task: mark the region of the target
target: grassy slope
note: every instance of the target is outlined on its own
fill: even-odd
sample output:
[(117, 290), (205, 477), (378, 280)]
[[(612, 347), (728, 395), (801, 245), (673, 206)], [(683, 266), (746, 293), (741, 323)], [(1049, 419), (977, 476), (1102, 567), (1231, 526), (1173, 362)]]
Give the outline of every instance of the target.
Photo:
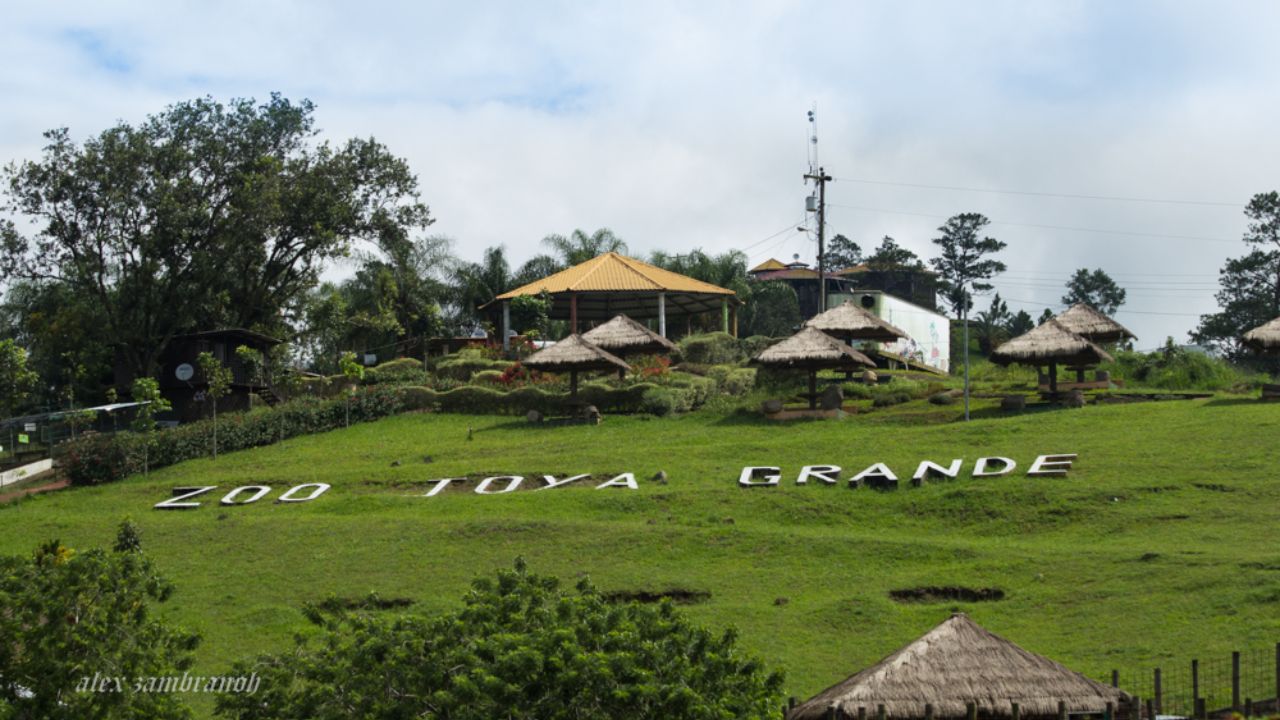
[[(423, 611), (455, 606), (470, 579), (525, 555), (535, 570), (569, 579), (586, 572), (605, 590), (681, 587), (712, 592), (711, 601), (685, 608), (696, 620), (718, 627), (737, 625), (746, 645), (788, 672), (788, 692), (804, 697), (874, 661), (960, 608), (998, 633), (1098, 677), (1112, 667), (1213, 655), (1280, 636), (1280, 547), (1276, 543), (1280, 488), (1273, 471), (1280, 407), (1249, 400), (1219, 399), (1100, 407), (977, 420), (969, 424), (918, 425), (923, 418), (958, 410), (919, 403), (860, 418), (776, 425), (744, 417), (699, 414), (678, 418), (611, 417), (600, 427), (535, 428), (513, 418), (413, 415), (179, 466), (111, 486), (65, 491), (0, 508), (0, 553), (23, 553), (54, 536), (73, 546), (109, 545), (118, 519), (131, 514), (143, 528), (145, 545), (179, 590), (163, 614), (204, 634), (198, 670), (214, 672), (251, 653), (283, 649), (305, 624), (297, 607), (327, 595), (411, 597)], [(966, 457), (1008, 455), (1025, 467), (1037, 453), (1078, 452), (1079, 464), (1067, 479), (967, 479), (886, 493), (790, 482), (805, 463), (835, 463), (852, 472), (881, 459), (907, 477), (918, 460)], [(422, 499), (420, 481), (453, 475), (607, 473), (633, 471), (642, 479), (639, 492), (581, 487), (486, 497), (460, 492)], [(319, 480), (334, 484), (329, 494), (314, 503), (158, 512), (149, 508), (177, 484), (272, 485), (276, 495), (292, 484)], [(888, 598), (888, 590), (923, 585), (1000, 587), (1008, 598), (986, 603), (899, 604)], [(744, 464), (782, 465), (787, 473), (782, 488), (738, 490), (736, 476)], [(671, 477), (666, 486), (644, 480), (660, 469)]]

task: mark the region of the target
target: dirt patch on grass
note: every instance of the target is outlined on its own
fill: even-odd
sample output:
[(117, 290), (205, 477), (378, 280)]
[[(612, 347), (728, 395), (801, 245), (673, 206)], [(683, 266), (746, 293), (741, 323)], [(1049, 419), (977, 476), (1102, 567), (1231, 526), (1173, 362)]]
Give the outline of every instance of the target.
[(603, 599), (611, 603), (637, 602), (644, 603), (656, 603), (666, 600), (670, 600), (675, 604), (685, 605), (702, 603), (708, 601), (712, 594), (708, 591), (679, 588), (671, 588), (660, 590), (637, 589), (627, 590), (616, 590), (602, 592)]
[(926, 586), (922, 587), (890, 590), (889, 594), (892, 599), (901, 603), (928, 603), (953, 601), (974, 602), (982, 602), (999, 601), (1005, 598), (1005, 592), (998, 588), (969, 588), (961, 586)]

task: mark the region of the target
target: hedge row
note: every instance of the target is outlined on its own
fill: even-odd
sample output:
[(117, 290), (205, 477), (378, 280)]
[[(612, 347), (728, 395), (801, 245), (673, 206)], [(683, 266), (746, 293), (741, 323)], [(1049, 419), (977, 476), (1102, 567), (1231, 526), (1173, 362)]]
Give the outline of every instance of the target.
[[(344, 398), (326, 400), (303, 398), (278, 407), (247, 413), (229, 413), (219, 417), (217, 428), (218, 450), (225, 452), (272, 444), (282, 439), (340, 428), (346, 426), (348, 415), (352, 423), (380, 419), (412, 408), (412, 396), (397, 388), (373, 386), (359, 389), (350, 399)], [(213, 439), (213, 421), (203, 420), (156, 432), (149, 435), (129, 432), (106, 435), (89, 433), (63, 444), (62, 466), (73, 484), (90, 485), (113, 481), (144, 470), (144, 463), (151, 468), (162, 467), (211, 454)]]

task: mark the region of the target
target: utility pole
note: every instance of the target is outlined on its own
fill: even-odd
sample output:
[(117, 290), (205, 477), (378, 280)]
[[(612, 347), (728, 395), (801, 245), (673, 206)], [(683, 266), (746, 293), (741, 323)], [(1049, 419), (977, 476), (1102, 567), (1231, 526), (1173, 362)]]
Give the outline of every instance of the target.
[(817, 174), (805, 174), (804, 179), (815, 181), (818, 187), (818, 204), (817, 211), (818, 237), (818, 263), (819, 295), (820, 301), (818, 313), (826, 311), (825, 256), (825, 184), (834, 179), (825, 173), (825, 169), (820, 167)]

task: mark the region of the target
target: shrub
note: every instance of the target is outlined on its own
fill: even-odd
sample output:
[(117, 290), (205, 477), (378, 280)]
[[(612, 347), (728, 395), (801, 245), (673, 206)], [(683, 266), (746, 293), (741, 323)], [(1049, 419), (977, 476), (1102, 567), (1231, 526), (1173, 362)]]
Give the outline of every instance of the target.
[(702, 364), (713, 364), (736, 363), (746, 358), (745, 357), (737, 339), (727, 333), (718, 332), (688, 336), (679, 342), (680, 354), (684, 361)]
[(778, 339), (762, 335), (754, 335), (740, 340), (739, 344), (742, 352), (746, 358), (750, 358), (754, 357), (764, 350), (779, 341)]
[(405, 408), (411, 410), (427, 410), (434, 409), (438, 401), (438, 393), (429, 388), (420, 386), (409, 386), (401, 389), (401, 395)]
[(501, 382), (504, 376), (504, 371), (492, 370), (482, 370), (472, 375), (471, 382), (475, 384), (492, 386), (502, 384)]
[(642, 396), (641, 405), (642, 412), (661, 417), (672, 414), (677, 411), (678, 403), (674, 393), (670, 389), (661, 387), (653, 387), (646, 390)]
[(943, 392), (938, 392), (929, 396), (929, 403), (942, 406), (955, 404), (956, 398), (950, 393), (945, 391)]
[(1208, 391), (1255, 387), (1263, 381), (1260, 377), (1242, 371), (1223, 360), (1201, 353), (1188, 351), (1169, 343), (1164, 348), (1148, 353), (1122, 351), (1114, 353), (1117, 362), (1102, 364), (1099, 369), (1111, 372), (1113, 377), (1123, 378), (1133, 385), (1172, 390), (1199, 390)]
[(396, 383), (402, 384), (422, 382), (426, 374), (422, 362), (416, 359), (407, 357), (395, 359), (366, 370), (363, 380), (363, 384)]
[(739, 396), (747, 394), (754, 388), (757, 372), (755, 368), (738, 368), (731, 371), (727, 377), (720, 384), (721, 391), (730, 395)]
[(881, 408), (909, 402), (912, 398), (909, 392), (898, 390), (876, 392), (873, 397), (873, 407)]

